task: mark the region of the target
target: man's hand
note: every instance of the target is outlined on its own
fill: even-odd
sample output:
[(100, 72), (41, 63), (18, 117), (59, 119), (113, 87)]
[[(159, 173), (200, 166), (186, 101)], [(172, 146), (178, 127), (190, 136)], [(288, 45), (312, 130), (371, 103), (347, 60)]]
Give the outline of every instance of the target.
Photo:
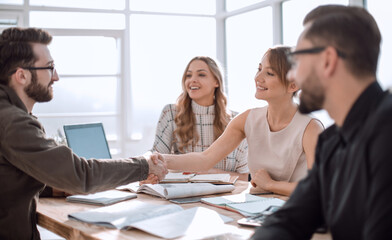
[[(161, 181), (165, 177), (168, 172), (167, 168), (166, 163), (163, 156), (161, 154), (157, 153), (154, 153), (147, 157), (147, 161), (149, 165), (149, 177), (150, 175), (150, 174), (154, 174), (158, 179), (158, 181)], [(147, 181), (149, 179), (148, 177)]]
[(151, 173), (152, 174), (149, 174), (147, 179), (139, 182), (139, 185), (148, 184), (155, 184), (159, 183), (159, 180), (157, 176), (156, 175)]
[(52, 196), (55, 197), (64, 197), (72, 195), (68, 193), (58, 189), (54, 188), (52, 188)]

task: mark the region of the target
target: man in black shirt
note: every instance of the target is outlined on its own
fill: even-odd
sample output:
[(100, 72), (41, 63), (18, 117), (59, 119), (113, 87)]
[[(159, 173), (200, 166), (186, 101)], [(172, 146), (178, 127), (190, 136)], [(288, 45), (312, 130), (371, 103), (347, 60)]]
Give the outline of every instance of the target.
[(294, 80), (302, 90), (299, 110), (306, 113), (324, 108), (336, 122), (320, 135), (317, 147), (315, 163), (307, 178), (300, 182), (288, 201), (280, 210), (269, 217), (263, 226), (257, 230), (251, 239), (310, 239), (316, 228), (323, 223), (328, 227), (334, 239), (392, 239), (392, 152), (390, 148), (392, 140), (392, 96), (382, 90), (376, 79), (376, 73), (381, 37), (377, 24), (371, 15), (363, 8), (332, 5), (317, 7), (307, 15), (304, 21), (304, 30), (299, 38), (295, 51), (288, 54), (293, 65), (288, 75), (289, 79)]

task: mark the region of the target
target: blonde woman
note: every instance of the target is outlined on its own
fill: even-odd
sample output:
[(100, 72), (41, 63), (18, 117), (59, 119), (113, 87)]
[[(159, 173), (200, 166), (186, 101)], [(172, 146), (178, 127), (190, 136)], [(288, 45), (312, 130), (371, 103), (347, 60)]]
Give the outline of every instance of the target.
[[(231, 119), (232, 115), (227, 109), (227, 100), (223, 90), (223, 82), (222, 75), (216, 62), (209, 57), (201, 56), (193, 58), (187, 65), (182, 78), (182, 86), (183, 92), (178, 98), (176, 104), (168, 104), (163, 109), (157, 127), (155, 139), (152, 151), (167, 154), (182, 154), (192, 152), (202, 152), (208, 148), (216, 139), (220, 137)], [(232, 152), (222, 156), (208, 172), (211, 173), (221, 173), (228, 172), (232, 175), (237, 175), (243, 180), (248, 180), (247, 151), (247, 146), (246, 141), (242, 141), (237, 148), (233, 148)], [(205, 165), (205, 161), (199, 161), (198, 164)]]
[(166, 162), (169, 169), (188, 171), (202, 171), (210, 168), (234, 149), (246, 138), (249, 146), (248, 153), (248, 164), (252, 179), (253, 192), (272, 192), (284, 195), (291, 195), (299, 180), (305, 177), (308, 169), (313, 166), (317, 138), (323, 127), (319, 121), (307, 115), (303, 115), (298, 112), (298, 107), (293, 98), (298, 89), (294, 82), (289, 82), (286, 77), (290, 64), (285, 55), (290, 49), (286, 47), (276, 47), (268, 50), (264, 55), (259, 65), (255, 78), (256, 98), (268, 102), (267, 106), (248, 110), (240, 114), (233, 119), (220, 137), (208, 149), (201, 153), (192, 153), (181, 155), (162, 155), (156, 154), (153, 158), (163, 158)]

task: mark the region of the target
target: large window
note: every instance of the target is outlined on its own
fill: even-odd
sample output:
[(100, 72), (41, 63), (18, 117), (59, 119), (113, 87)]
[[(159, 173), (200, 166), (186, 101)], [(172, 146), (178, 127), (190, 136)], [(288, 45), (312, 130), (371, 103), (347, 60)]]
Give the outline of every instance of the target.
[(304, 18), (306, 14), (316, 7), (320, 5), (327, 4), (333, 4), (348, 5), (349, 0), (320, 0), (316, 1), (302, 0), (296, 0), (292, 1), (282, 2), (283, 20), (283, 44), (290, 46), (295, 46), (298, 38), (303, 28), (302, 23)]
[(56, 68), (60, 76), (60, 80), (54, 84), (54, 99), (48, 103), (36, 104), (34, 111), (39, 117), (44, 124), (48, 133), (53, 134), (57, 134), (63, 124), (69, 124), (85, 122), (103, 122), (109, 140), (116, 140), (117, 136), (116, 123), (116, 119), (119, 117), (117, 104), (120, 96), (118, 89), (121, 84), (118, 66), (118, 56), (117, 39), (112, 37), (94, 36), (58, 36), (59, 33), (53, 32), (54, 38), (52, 43), (49, 47), (52, 55), (56, 63)]
[[(165, 104), (174, 103), (181, 92), (181, 79), (184, 69), (191, 58), (198, 55), (205, 55), (215, 58), (223, 66), (230, 109), (240, 112), (252, 107), (265, 105), (267, 103), (255, 99), (254, 75), (264, 52), (271, 46), (279, 44), (294, 46), (301, 31), (303, 18), (308, 11), (321, 4), (361, 4), (362, 0), (322, 0), (318, 1), (302, 0), (150, 0), (28, 0), (0, 0), (0, 30), (10, 26), (30, 26), (46, 28), (54, 37), (50, 49), (56, 63), (56, 67), (61, 79), (54, 84), (54, 99), (49, 103), (37, 104), (33, 112), (45, 126), (48, 135), (55, 136), (64, 124), (88, 122), (103, 122), (114, 157), (126, 157), (141, 154), (151, 148), (159, 115)], [(380, 1), (368, 0), (366, 5), (379, 24), (383, 37), (383, 42), (378, 75), (384, 88), (392, 84), (392, 71), (387, 66), (391, 49), (388, 43), (392, 41), (388, 24), (392, 20), (387, 8)], [(324, 111), (317, 114), (327, 126), (333, 122)]]
[(153, 0), (117, 0), (113, 1), (95, 0), (78, 1), (72, 0), (30, 0), (27, 6), (23, 1), (14, 1), (0, 0), (0, 5), (7, 11), (0, 11), (0, 29), (16, 25), (46, 28), (54, 37), (50, 48), (60, 80), (54, 84), (54, 98), (50, 103), (36, 104), (33, 112), (43, 124), (49, 137), (61, 134), (63, 124), (69, 124), (91, 122), (103, 122), (113, 157), (125, 157), (145, 153), (152, 145), (157, 121), (164, 104), (174, 103), (181, 92), (181, 80), (185, 67), (191, 58), (204, 55), (217, 58), (216, 2), (208, 0), (194, 0), (190, 1), (174, 0), (159, 1)]
[(265, 51), (273, 45), (272, 36), (272, 14), (271, 7), (267, 7), (261, 9), (255, 10), (228, 18), (226, 23), (227, 33), (227, 77), (228, 83), (229, 105), (230, 109), (234, 111), (241, 112), (251, 107), (262, 106), (267, 104), (263, 101), (254, 98), (256, 90), (254, 79), (258, 66)]
[(374, 16), (377, 23), (380, 29), (382, 35), (382, 39), (381, 50), (378, 67), (378, 79), (384, 88), (392, 88), (392, 71), (390, 65), (392, 58), (391, 52), (392, 54), (392, 30), (390, 25), (392, 22), (392, 16), (388, 7), (386, 7), (386, 3), (382, 1), (368, 0), (367, 3), (368, 9), (373, 16)]
[(125, 19), (123, 14), (111, 13), (101, 13), (79, 12), (68, 12), (46, 11), (33, 11), (30, 15), (30, 25), (39, 27), (44, 28), (55, 28), (78, 29), (125, 29)]
[(23, 16), (20, 12), (14, 11), (4, 11), (0, 10), (0, 31), (5, 28), (21, 26), (23, 21)]
[[(64, 7), (92, 9), (99, 9), (120, 10), (125, 8), (125, 0), (87, 0), (79, 1), (81, 0), (29, 0), (31, 5), (34, 6), (43, 6)], [(16, 1), (14, 0), (6, 0), (9, 1)], [(21, 1), (23, 0), (18, 0)]]
[[(320, 5), (327, 4), (333, 4), (348, 5), (349, 0), (321, 0), (317, 1), (299, 0), (293, 1), (287, 1), (282, 4), (283, 18), (283, 44), (290, 46), (295, 46), (297, 42), (299, 35), (302, 31), (303, 27), (302, 23), (305, 15), (310, 11), (316, 7)], [(325, 127), (327, 127), (335, 122), (333, 121), (325, 110), (319, 110), (321, 111), (314, 112), (313, 115), (322, 121)]]
[(131, 57), (130, 64), (131, 84), (129, 92), (131, 93), (131, 116), (129, 120), (129, 134), (132, 139), (143, 138), (139, 140), (139, 144), (130, 144), (128, 149), (139, 147), (140, 141), (149, 147), (143, 151), (150, 149), (154, 140), (155, 130), (159, 116), (165, 104), (174, 103), (182, 91), (181, 81), (183, 73), (188, 62), (195, 56), (205, 56), (216, 57), (216, 42), (215, 38), (216, 26), (215, 19), (211, 17), (192, 17), (152, 15), (147, 15), (133, 14), (130, 19), (130, 37)]
[[(122, 143), (126, 141), (126, 136), (122, 133), (124, 127), (121, 120), (125, 114), (122, 107), (123, 94), (121, 90), (124, 86), (125, 80), (121, 63), (123, 58), (122, 43), (124, 39), (125, 18), (124, 14), (116, 13), (100, 13), (59, 11), (29, 11), (30, 26), (44, 28), (48, 30), (53, 36), (53, 41), (49, 46), (56, 65), (60, 80), (54, 84), (54, 99), (48, 103), (36, 104), (33, 112), (45, 126), (46, 131), (49, 136), (61, 135), (63, 125), (70, 124), (92, 122), (103, 122), (113, 156), (124, 154)], [(56, 6), (69, 6), (77, 2), (47, 1), (36, 1), (30, 3), (35, 4), (52, 4)], [(85, 4), (90, 3), (86, 0)]]
[(240, 0), (242, 1), (234, 0), (226, 0), (226, 10), (230, 12), (231, 11), (237, 10), (242, 8), (247, 7), (253, 4), (264, 1), (266, 0)]
[(170, 13), (193, 14), (205, 14), (214, 15), (216, 10), (215, 5), (215, 1), (207, 0), (185, 0), (187, 1), (181, 0), (131, 0), (129, 5), (131, 10), (136, 11), (143, 11), (165, 13)]

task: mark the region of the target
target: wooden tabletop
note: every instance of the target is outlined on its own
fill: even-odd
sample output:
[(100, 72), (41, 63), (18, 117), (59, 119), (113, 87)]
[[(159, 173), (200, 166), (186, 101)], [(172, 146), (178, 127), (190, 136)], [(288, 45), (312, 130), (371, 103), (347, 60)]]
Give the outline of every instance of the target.
[[(43, 227), (67, 239), (103, 239), (107, 240), (114, 239), (118, 240), (145, 239), (161, 239), (157, 237), (136, 229), (126, 230), (111, 229), (96, 225), (90, 224), (68, 219), (68, 214), (96, 208), (100, 206), (66, 202), (64, 198), (40, 198), (37, 206), (38, 218), (38, 224)], [(231, 228), (231, 234), (226, 235), (223, 239), (248, 239), (254, 231), (255, 228), (239, 226), (236, 221), (244, 217), (240, 214), (198, 202), (179, 205), (185, 209), (200, 206), (214, 210), (220, 214), (227, 216), (235, 220), (226, 224), (228, 228)], [(167, 204), (171, 203), (167, 200), (140, 193), (137, 198), (140, 201), (157, 204)], [(249, 192), (250, 183), (242, 181), (237, 181), (235, 190), (231, 194), (236, 194)], [(315, 240), (331, 240), (330, 234), (315, 234), (312, 239)], [(287, 197), (276, 195), (266, 195), (266, 197), (278, 197), (286, 201)], [(186, 236), (178, 239), (192, 239), (192, 236)], [(229, 195), (227, 194), (220, 194), (214, 196)]]

